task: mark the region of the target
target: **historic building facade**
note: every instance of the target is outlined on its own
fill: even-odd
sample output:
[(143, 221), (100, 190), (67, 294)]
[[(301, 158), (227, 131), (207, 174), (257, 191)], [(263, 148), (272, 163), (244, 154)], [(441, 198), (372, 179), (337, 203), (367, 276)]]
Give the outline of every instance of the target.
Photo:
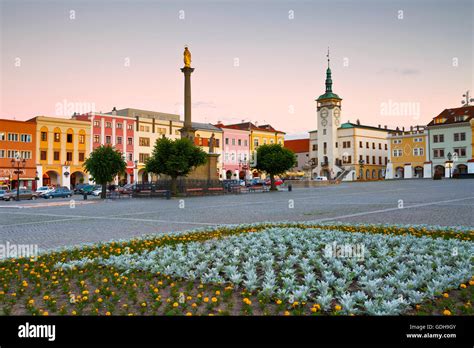
[(350, 180), (377, 180), (385, 178), (385, 169), (388, 162), (388, 155), (387, 134), (391, 132), (385, 125), (376, 127), (363, 125), (358, 121), (354, 123), (348, 122), (341, 124), (342, 99), (332, 91), (332, 74), (329, 64), (328, 56), (328, 67), (326, 71), (325, 93), (317, 98), (317, 130), (310, 131), (310, 161), (312, 169), (312, 176), (323, 176), (329, 179)]
[(81, 182), (89, 182), (89, 177), (83, 168), (83, 163), (88, 156), (91, 148), (90, 141), (91, 128), (89, 121), (42, 116), (37, 116), (28, 121), (36, 124), (36, 157), (37, 169), (40, 185), (47, 185), (72, 187)]
[(411, 127), (409, 131), (399, 130), (389, 134), (387, 138), (388, 144), (389, 161), (386, 172), (386, 179), (400, 179), (423, 178), (429, 178), (432, 176), (431, 163), (429, 160), (428, 143), (428, 132), (425, 126)]
[(126, 183), (133, 183), (135, 180), (134, 176), (135, 162), (134, 146), (135, 118), (124, 116), (118, 116), (115, 108), (110, 114), (94, 113), (89, 113), (81, 115), (74, 115), (72, 119), (90, 122), (91, 133), (90, 152), (102, 145), (111, 145), (122, 153), (127, 165), (126, 172), (116, 179), (117, 183), (125, 184)]
[(295, 153), (297, 160), (297, 164), (291, 171), (302, 171), (306, 170), (306, 168), (310, 166), (310, 159), (309, 155), (310, 143), (310, 138), (305, 138), (303, 139), (285, 140), (284, 147), (287, 148)]
[(443, 176), (449, 178), (456, 174), (474, 173), (473, 156), (473, 130), (474, 106), (465, 106), (463, 107), (446, 109), (437, 116), (427, 125), (429, 137), (429, 152), (433, 174), (437, 172)]
[[(33, 190), (37, 188), (36, 178), (37, 176), (36, 169), (36, 124), (33, 122), (28, 122), (4, 119), (0, 119), (0, 187), (7, 186), (12, 190), (18, 186), (22, 187), (26, 187)], [(18, 177), (17, 168), (13, 168), (11, 160), (20, 161), (20, 177), (18, 183)]]
[(215, 126), (219, 128), (223, 131), (222, 138), (222, 168), (220, 177), (223, 179), (248, 179), (250, 176), (250, 168), (249, 164), (250, 152), (249, 140), (250, 132), (246, 130), (231, 128), (219, 122)]

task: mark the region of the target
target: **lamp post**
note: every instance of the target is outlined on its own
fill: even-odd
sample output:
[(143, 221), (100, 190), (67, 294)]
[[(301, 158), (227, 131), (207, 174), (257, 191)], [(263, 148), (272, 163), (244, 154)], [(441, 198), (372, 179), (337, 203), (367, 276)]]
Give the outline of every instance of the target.
[(359, 160), (360, 172), (359, 179), (363, 179), (363, 168), (365, 161), (363, 160)]
[(20, 168), (25, 168), (26, 164), (26, 160), (18, 156), (18, 157), (12, 159), (11, 162), (12, 168), (17, 169), (13, 172), (17, 174), (17, 195), (16, 200), (19, 201), (20, 201)]
[(450, 179), (452, 174), (451, 171), (452, 165), (451, 158), (452, 160), (452, 155), (449, 151), (447, 155), (448, 161), (448, 163), (447, 163), (449, 170), (449, 177)]

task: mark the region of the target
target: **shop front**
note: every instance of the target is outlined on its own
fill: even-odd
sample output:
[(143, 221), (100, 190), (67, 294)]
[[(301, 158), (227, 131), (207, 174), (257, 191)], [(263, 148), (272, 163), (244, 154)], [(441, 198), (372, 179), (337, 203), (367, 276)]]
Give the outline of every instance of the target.
[(20, 168), (19, 173), (18, 173), (16, 168), (0, 168), (0, 187), (9, 189), (10, 190), (16, 189), (17, 187), (35, 190), (37, 189), (36, 178), (37, 177), (36, 168)]

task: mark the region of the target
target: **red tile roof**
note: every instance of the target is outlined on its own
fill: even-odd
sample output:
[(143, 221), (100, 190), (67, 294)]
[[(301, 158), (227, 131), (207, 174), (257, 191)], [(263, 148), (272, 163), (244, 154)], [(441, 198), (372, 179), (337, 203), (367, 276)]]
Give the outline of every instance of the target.
[[(447, 124), (451, 124), (463, 122), (467, 122), (474, 118), (474, 106), (463, 106), (465, 107), (453, 108), (444, 110), (429, 123), (428, 126), (434, 126)], [(435, 120), (440, 118), (444, 118), (445, 120), (444, 122), (436, 123)], [(459, 117), (461, 116), (465, 116), (461, 119)]]
[(274, 129), (271, 125), (267, 124), (265, 125), (257, 126), (251, 122), (243, 122), (245, 123), (241, 123), (229, 125), (224, 126), (227, 128), (238, 129), (245, 130), (266, 131), (276, 133), (280, 133), (285, 134), (284, 132)]
[(284, 147), (289, 149), (296, 153), (302, 153), (309, 152), (309, 137), (304, 139), (285, 140), (284, 145)]

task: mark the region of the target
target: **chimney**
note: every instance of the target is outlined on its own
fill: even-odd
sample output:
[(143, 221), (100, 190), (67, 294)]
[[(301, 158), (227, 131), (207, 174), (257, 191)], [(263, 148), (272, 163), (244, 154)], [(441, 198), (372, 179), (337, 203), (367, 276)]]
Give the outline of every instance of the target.
[(360, 121), (361, 120), (357, 119), (356, 124), (359, 125), (360, 125)]
[(402, 129), (403, 133), (405, 131), (405, 127), (403, 125)]
[(384, 129), (387, 129), (387, 125), (384, 125)]
[(115, 106), (114, 108), (113, 106), (112, 115), (117, 115), (117, 111)]
[(381, 128), (381, 124), (378, 124), (378, 128)]
[(413, 126), (410, 126), (410, 130), (412, 133), (413, 129)]

